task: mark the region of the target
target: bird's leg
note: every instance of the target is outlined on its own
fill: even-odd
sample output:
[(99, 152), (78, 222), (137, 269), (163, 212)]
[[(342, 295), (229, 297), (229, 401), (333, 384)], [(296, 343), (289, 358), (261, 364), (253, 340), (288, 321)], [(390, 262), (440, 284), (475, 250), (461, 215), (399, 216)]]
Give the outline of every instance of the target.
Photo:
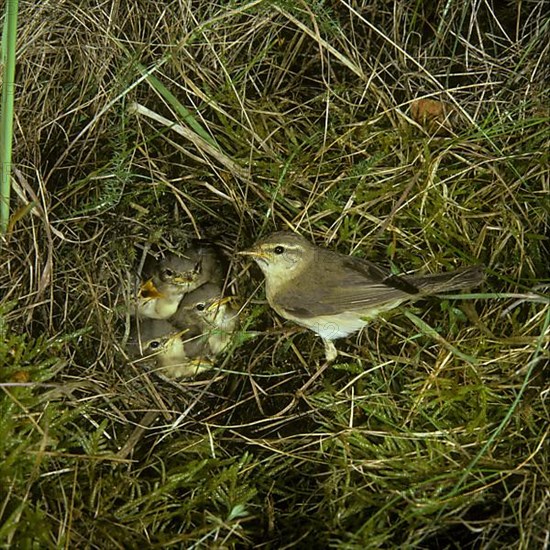
[(337, 357), (338, 353), (338, 352), (332, 340), (327, 340), (323, 339), (324, 347), (325, 345), (325, 350), (326, 362), (329, 363), (333, 362)]

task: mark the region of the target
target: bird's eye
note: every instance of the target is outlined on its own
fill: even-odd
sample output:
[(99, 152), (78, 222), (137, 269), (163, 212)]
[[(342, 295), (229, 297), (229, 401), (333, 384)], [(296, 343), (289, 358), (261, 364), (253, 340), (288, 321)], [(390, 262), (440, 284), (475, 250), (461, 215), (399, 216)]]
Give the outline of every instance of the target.
[(280, 255), (284, 253), (285, 249), (283, 246), (279, 245), (273, 249), (275, 254), (278, 255)]
[(204, 303), (199, 303), (194, 307), (199, 311), (204, 311), (206, 308), (206, 304)]
[(156, 350), (160, 348), (161, 346), (161, 342), (157, 340), (154, 340), (150, 342), (148, 346), (151, 350)]
[(166, 268), (163, 271), (163, 276), (166, 277), (173, 277), (174, 273), (172, 269)]

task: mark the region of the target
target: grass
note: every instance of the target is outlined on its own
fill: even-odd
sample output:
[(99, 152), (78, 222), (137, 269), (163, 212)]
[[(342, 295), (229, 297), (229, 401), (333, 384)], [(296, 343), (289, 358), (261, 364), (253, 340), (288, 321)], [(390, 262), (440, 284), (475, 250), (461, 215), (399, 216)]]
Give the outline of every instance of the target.
[[(15, 104), (14, 181), (10, 230), (2, 237), (0, 265), (0, 539), (2, 547), (361, 548), (544, 548), (549, 545), (548, 364), (549, 359), (548, 238), (548, 24), (543, 2), (492, 5), (469, 2), (366, 3), (332, 2), (165, 3), (101, 4), (63, 0), (53, 3), (20, 3)], [(262, 276), (233, 254), (273, 230), (295, 228), (318, 243), (404, 271), (437, 272), (479, 262), (487, 267), (486, 283), (462, 298), (430, 299), (382, 316), (357, 337), (337, 342), (342, 354), (336, 364), (319, 373), (324, 348), (316, 337), (281, 320), (263, 301)], [(179, 247), (195, 236), (213, 239), (233, 258), (231, 278), (244, 306), (242, 333), (215, 372), (181, 384), (169, 384), (127, 362), (123, 345), (133, 273), (145, 247)], [(419, 97), (444, 102), (451, 116), (443, 130), (414, 120), (412, 106)]]
[(3, 71), (0, 122), (0, 166), (1, 170), (0, 191), (0, 230), (3, 234), (8, 228), (9, 211), (11, 188), (11, 162), (13, 130), (14, 77), (15, 73), (16, 45), (18, 2), (15, 0), (6, 4), (3, 30), (2, 35), (2, 51), (1, 55)]

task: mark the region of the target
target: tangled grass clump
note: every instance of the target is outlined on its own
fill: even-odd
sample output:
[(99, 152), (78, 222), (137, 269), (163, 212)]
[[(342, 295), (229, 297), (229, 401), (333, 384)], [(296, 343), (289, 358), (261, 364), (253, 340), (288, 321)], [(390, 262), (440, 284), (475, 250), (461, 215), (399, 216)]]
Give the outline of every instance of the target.
[[(182, 547), (259, 548), (543, 548), (549, 541), (550, 483), (548, 479), (549, 243), (548, 19), (542, 0), (527, 3), (425, 2), (333, 2), (161, 3), (142, 0), (127, 4), (61, 0), (50, 3), (20, 1), (11, 228), (0, 241), (0, 540), (3, 547), (86, 548)], [(487, 282), (467, 296), (428, 300), (376, 320), (356, 338), (338, 343), (343, 355), (333, 367), (318, 371), (324, 351), (315, 336), (285, 324), (263, 302), (260, 274), (233, 254), (274, 230), (292, 228), (326, 246), (404, 271), (438, 272), (480, 262), (486, 266)], [(244, 303), (243, 328), (214, 373), (172, 385), (128, 362), (124, 348), (135, 267), (150, 247), (179, 248), (195, 237), (217, 242), (232, 261), (231, 281)]]

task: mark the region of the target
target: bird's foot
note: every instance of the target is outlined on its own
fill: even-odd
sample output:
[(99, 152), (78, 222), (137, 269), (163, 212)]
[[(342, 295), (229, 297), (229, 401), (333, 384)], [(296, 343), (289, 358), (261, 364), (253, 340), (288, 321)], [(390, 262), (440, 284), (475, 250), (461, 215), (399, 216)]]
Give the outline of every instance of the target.
[(337, 358), (338, 354), (338, 350), (337, 350), (333, 341), (329, 340), (323, 340), (325, 348), (325, 358), (327, 363), (331, 363)]

